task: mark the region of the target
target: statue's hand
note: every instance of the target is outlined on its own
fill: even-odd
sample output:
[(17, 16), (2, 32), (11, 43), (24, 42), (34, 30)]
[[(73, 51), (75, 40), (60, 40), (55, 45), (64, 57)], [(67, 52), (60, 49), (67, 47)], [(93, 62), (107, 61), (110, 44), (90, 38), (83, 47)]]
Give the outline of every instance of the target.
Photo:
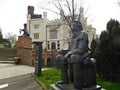
[(72, 50), (65, 54), (63, 58), (64, 61), (68, 59), (66, 58), (68, 58), (72, 55), (75, 54), (79, 54), (79, 49), (76, 49)]
[(70, 50), (66, 55), (65, 53), (64, 60), (71, 56), (72, 53), (71, 52)]

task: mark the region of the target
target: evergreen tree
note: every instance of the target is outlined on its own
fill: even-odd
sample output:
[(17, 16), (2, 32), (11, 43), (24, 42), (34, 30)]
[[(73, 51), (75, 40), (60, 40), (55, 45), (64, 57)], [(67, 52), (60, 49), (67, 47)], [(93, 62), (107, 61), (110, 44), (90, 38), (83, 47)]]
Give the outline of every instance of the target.
[(98, 48), (96, 49), (95, 53), (97, 61), (97, 68), (98, 74), (108, 80), (116, 81), (120, 82), (120, 25), (118, 21), (116, 20), (111, 19), (107, 24), (107, 31), (103, 31), (101, 34), (99, 40), (100, 38), (100, 43)]
[(97, 42), (96, 39), (93, 38), (91, 44), (91, 56), (94, 57), (95, 57), (94, 52), (97, 46)]

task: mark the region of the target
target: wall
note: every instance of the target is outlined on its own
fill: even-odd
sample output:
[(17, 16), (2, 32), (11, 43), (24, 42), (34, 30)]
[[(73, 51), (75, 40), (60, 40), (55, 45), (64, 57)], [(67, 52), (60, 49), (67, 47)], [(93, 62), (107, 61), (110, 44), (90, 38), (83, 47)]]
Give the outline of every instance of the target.
[(10, 60), (8, 59), (13, 58), (17, 56), (17, 49), (15, 48), (0, 48), (0, 60)]

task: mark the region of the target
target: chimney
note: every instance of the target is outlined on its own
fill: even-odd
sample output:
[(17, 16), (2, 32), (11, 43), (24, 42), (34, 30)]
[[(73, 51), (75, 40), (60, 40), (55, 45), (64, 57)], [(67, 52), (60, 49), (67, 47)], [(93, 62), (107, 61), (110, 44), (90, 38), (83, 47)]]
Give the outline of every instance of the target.
[(28, 14), (34, 15), (34, 7), (32, 6), (28, 6)]
[(47, 17), (47, 12), (43, 12), (43, 16), (45, 20)]

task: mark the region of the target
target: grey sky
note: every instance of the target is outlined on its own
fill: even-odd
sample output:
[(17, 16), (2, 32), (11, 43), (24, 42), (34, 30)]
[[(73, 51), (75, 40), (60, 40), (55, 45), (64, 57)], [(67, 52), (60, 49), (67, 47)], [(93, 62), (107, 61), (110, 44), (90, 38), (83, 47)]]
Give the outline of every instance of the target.
[[(40, 2), (42, 1), (43, 3), (43, 0), (4, 0), (0, 0), (0, 26), (4, 35), (4, 37), (6, 33), (11, 32), (15, 34), (19, 35), (19, 29), (22, 28), (23, 28), (23, 24), (26, 23), (27, 6), (29, 5), (33, 5), (35, 8), (35, 13), (40, 14), (41, 14), (45, 11), (47, 12), (46, 10), (41, 10), (39, 6), (40, 6)], [(85, 12), (87, 11), (86, 15), (84, 16), (88, 17), (88, 24), (93, 24), (91, 25), (97, 29), (97, 31), (98, 35), (101, 31), (101, 30), (105, 30), (106, 28), (106, 24), (108, 20), (109, 22), (110, 18), (117, 19), (119, 22), (120, 20), (120, 8), (117, 3), (118, 0), (83, 0), (83, 7), (85, 8)], [(50, 12), (48, 12), (48, 20), (49, 19), (54, 19), (51, 17), (56, 16), (56, 15)], [(44, 0), (45, 1), (47, 0)]]

